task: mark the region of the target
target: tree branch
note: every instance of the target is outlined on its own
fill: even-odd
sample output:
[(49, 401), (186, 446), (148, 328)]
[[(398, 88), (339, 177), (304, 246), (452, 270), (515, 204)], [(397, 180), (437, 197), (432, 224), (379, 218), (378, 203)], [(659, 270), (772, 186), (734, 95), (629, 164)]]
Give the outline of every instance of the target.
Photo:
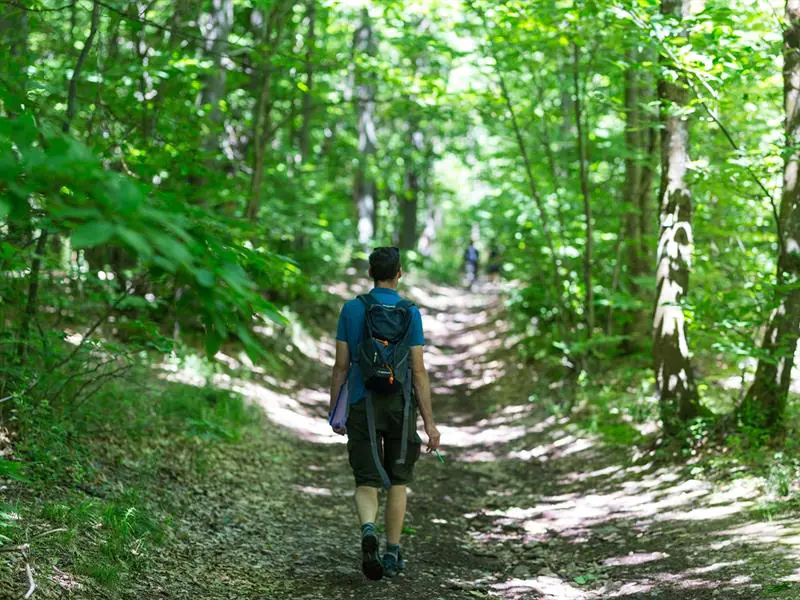
[(58, 7), (52, 8), (32, 8), (16, 2), (12, 2), (8, 0), (0, 0), (0, 4), (11, 6), (27, 12), (40, 13), (58, 12), (70, 9), (74, 6), (75, 2)]
[(29, 544), (21, 544), (23, 545), (9, 546), (0, 546), (0, 553), (8, 553), (15, 552), (25, 554), (29, 549)]
[(31, 598), (37, 588), (30, 565), (27, 561), (25, 564), (25, 569), (29, 584), (29, 588), (23, 597), (24, 600)]
[[(516, 112), (502, 73), (498, 66), (497, 56), (490, 39), (488, 45), (489, 54), (495, 63), (495, 69), (501, 93), (511, 120), (513, 130), (526, 172), (531, 197), (537, 207), (541, 221), (542, 230), (551, 255), (551, 267), (555, 297), (559, 310), (559, 315), (565, 323), (566, 311), (561, 292), (561, 282), (559, 278), (557, 255), (546, 208), (537, 186), (532, 165), (517, 117)], [(488, 24), (484, 13), (474, 6), (472, 1), (468, 0), (467, 4), (480, 18), (483, 23), (484, 27), (488, 32)]]
[(80, 351), (86, 341), (108, 318), (125, 298), (129, 295), (129, 290), (132, 288), (128, 288), (120, 296), (92, 326), (87, 331), (82, 337), (82, 339), (69, 355), (56, 365), (53, 370), (57, 370), (72, 360), (76, 354)]
[[(779, 212), (772, 195), (761, 180), (748, 164), (745, 169), (752, 179), (759, 187), (762, 191), (765, 197), (769, 199), (771, 205), (776, 227), (780, 253), (784, 254), (784, 244), (782, 228), (781, 226)], [(705, 101), (701, 100), (700, 103), (709, 116), (719, 128), (733, 149), (738, 152), (741, 152), (740, 146), (735, 140), (730, 132), (727, 128), (714, 113)], [(693, 85), (689, 83), (696, 95), (699, 99), (699, 95)]]
[(64, 133), (68, 133), (75, 113), (77, 86), (78, 80), (87, 56), (91, 49), (94, 38), (98, 30), (100, 14), (100, 3), (96, 0), (93, 5), (90, 33), (85, 41), (82, 49), (77, 61), (70, 80), (67, 103), (66, 119), (62, 128)]

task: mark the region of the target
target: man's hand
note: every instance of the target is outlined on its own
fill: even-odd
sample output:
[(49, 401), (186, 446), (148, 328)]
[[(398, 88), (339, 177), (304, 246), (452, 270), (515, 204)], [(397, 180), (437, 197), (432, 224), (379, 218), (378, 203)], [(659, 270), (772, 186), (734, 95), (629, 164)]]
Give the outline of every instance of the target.
[(333, 430), (336, 434), (341, 435), (345, 435), (346, 433), (346, 427), (339, 427), (341, 428), (332, 427)]
[(425, 432), (429, 439), (428, 442), (426, 452), (430, 453), (438, 449), (440, 445), (440, 433), (434, 423), (429, 424), (431, 425), (425, 425)]

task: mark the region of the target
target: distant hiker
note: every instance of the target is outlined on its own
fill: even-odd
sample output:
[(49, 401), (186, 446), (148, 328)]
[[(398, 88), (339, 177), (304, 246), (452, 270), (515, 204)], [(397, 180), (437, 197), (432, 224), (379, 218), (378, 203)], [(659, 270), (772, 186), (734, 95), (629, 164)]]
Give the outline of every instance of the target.
[[(405, 568), (400, 540), (406, 509), (406, 484), (412, 481), (414, 466), (420, 454), (421, 440), (416, 431), (417, 406), (421, 414), (428, 439), (427, 451), (432, 452), (439, 447), (440, 435), (432, 416), (430, 384), (423, 357), (424, 340), (421, 313), (412, 302), (402, 299), (396, 290), (402, 272), (399, 249), (382, 247), (374, 250), (369, 258), (369, 271), (375, 285), (372, 291), (345, 303), (339, 319), (331, 389), (329, 422), (337, 433), (348, 436), (348, 455), (355, 479), (355, 502), (361, 526), (362, 570), (368, 579), (379, 580), (384, 575), (391, 577)], [(385, 512), (386, 549), (381, 560), (375, 522), (379, 507), (378, 491), (381, 487), (388, 490)]]
[(479, 252), (471, 240), (470, 243), (464, 254), (464, 267), (466, 278), (466, 283), (467, 289), (471, 289), (477, 277), (479, 260)]
[(501, 261), (499, 248), (494, 244), (492, 244), (487, 265), (487, 272), (488, 278), (491, 283), (495, 283), (497, 281), (501, 268)]

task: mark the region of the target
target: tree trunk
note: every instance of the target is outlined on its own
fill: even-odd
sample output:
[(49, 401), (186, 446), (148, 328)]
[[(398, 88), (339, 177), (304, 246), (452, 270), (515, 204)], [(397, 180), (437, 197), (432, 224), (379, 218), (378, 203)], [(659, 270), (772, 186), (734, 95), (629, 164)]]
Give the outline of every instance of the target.
[(407, 250), (415, 248), (417, 244), (417, 224), (418, 202), (420, 191), (419, 179), (414, 165), (409, 165), (406, 171), (405, 184), (405, 192), (400, 199), (400, 210), (402, 218), (402, 227), (399, 240), (399, 245), (401, 249)]
[(772, 312), (762, 345), (764, 357), (759, 360), (755, 379), (740, 409), (742, 422), (749, 426), (776, 431), (782, 427), (800, 328), (800, 244), (800, 189), (798, 178), (800, 167), (800, 78), (800, 0), (788, 0), (786, 4), (786, 27), (784, 31), (784, 92), (786, 139), (787, 152), (785, 160), (783, 187), (779, 225), (779, 234), (782, 239), (779, 252), (776, 298), (778, 307)]
[(20, 88), (19, 92), (24, 92), (25, 87), (28, 61), (28, 14), (24, 9), (13, 5), (8, 4), (0, 6), (0, 39), (7, 51), (6, 64), (4, 70)]
[(46, 229), (42, 229), (39, 234), (35, 249), (35, 254), (32, 261), (29, 279), (28, 291), (25, 310), (21, 319), (16, 354), (19, 362), (24, 363), (27, 354), (28, 342), (31, 323), (35, 320), (38, 309), (38, 300), (40, 272), (46, 252), (47, 248), (48, 233)]
[(210, 105), (211, 111), (209, 116), (214, 129), (206, 141), (206, 149), (212, 151), (219, 148), (220, 143), (219, 128), (223, 121), (223, 117), (219, 104), (225, 94), (226, 82), (226, 69), (223, 63), (224, 56), (229, 52), (228, 39), (233, 27), (234, 13), (233, 0), (212, 0), (212, 10), (207, 27), (203, 29), (203, 34), (206, 39), (206, 52), (213, 61), (213, 65), (200, 96), (200, 102), (201, 106)]
[[(659, 90), (664, 128), (662, 144), (662, 171), (660, 197), (660, 234), (657, 252), (656, 299), (653, 333), (654, 337), (653, 356), (661, 416), (665, 433), (671, 436), (678, 434), (689, 420), (702, 413), (691, 364), (684, 311), (681, 302), (688, 292), (693, 246), (691, 193), (686, 180), (687, 167), (689, 160), (689, 121), (685, 112), (688, 101), (688, 94), (685, 80), (682, 75), (675, 82), (667, 78), (660, 80)], [(680, 22), (689, 12), (690, 0), (662, 0), (660, 12)], [(675, 65), (664, 65), (675, 69)]]
[[(624, 107), (626, 120), (625, 137), (626, 152), (625, 167), (625, 183), (623, 192), (624, 216), (624, 242), (619, 248), (625, 250), (618, 255), (625, 258), (627, 292), (634, 298), (644, 301), (647, 291), (639, 282), (649, 271), (647, 236), (650, 230), (651, 209), (652, 163), (655, 147), (655, 129), (642, 107), (652, 98), (650, 76), (635, 66), (642, 62), (643, 54), (633, 47), (626, 50), (626, 62), (628, 66), (625, 73)], [(635, 309), (628, 314), (623, 327), (625, 338), (621, 349), (627, 353), (635, 352), (640, 348), (650, 327), (649, 311)]]
[[(13, 84), (12, 94), (17, 102), (8, 101), (0, 112), (2, 116), (12, 119), (17, 118), (22, 110), (27, 88), (27, 71), (29, 62), (28, 51), (28, 13), (24, 9), (11, 5), (0, 5), (0, 42), (8, 51), (8, 57), (1, 69), (5, 78)], [(5, 236), (6, 240), (20, 247), (25, 247), (32, 241), (33, 233), (31, 222), (26, 213), (25, 219), (16, 219), (11, 216), (5, 220), (7, 231)]]
[[(24, 361), (27, 351), (27, 346), (31, 322), (35, 320), (38, 309), (39, 277), (47, 250), (48, 230), (42, 226), (35, 248), (35, 254), (31, 264), (30, 277), (25, 311), (21, 319), (17, 350), (17, 356), (20, 362)], [(77, 87), (84, 64), (91, 49), (100, 24), (100, 2), (94, 1), (91, 19), (90, 31), (84, 43), (73, 70), (68, 86), (66, 118), (62, 126), (63, 133), (69, 133), (77, 108)]]
[(626, 56), (627, 68), (625, 74), (624, 109), (626, 118), (625, 137), (626, 154), (625, 165), (625, 182), (623, 194), (626, 228), (626, 240), (628, 264), (628, 272), (630, 276), (630, 290), (632, 295), (638, 295), (639, 286), (635, 279), (639, 269), (639, 253), (641, 232), (639, 226), (639, 192), (642, 178), (641, 155), (643, 150), (639, 103), (639, 73), (635, 66), (638, 62), (639, 54), (635, 49), (628, 49)]
[(585, 250), (583, 260), (583, 270), (585, 290), (584, 307), (584, 313), (587, 339), (591, 340), (595, 324), (594, 303), (592, 283), (593, 238), (592, 210), (589, 184), (588, 165), (583, 129), (583, 121), (580, 82), (580, 53), (578, 45), (573, 43), (573, 90), (574, 96), (573, 105), (576, 130), (580, 177), (580, 186), (583, 199), (585, 226)]
[[(504, 78), (503, 72), (499, 67), (495, 69), (502, 97), (505, 103), (519, 151), (522, 158), (531, 198), (538, 210), (541, 227), (550, 256), (551, 273), (554, 299), (554, 303), (558, 309), (557, 317), (566, 331), (570, 316), (562, 294), (563, 283), (559, 271), (559, 261), (548, 215), (533, 172), (533, 167), (517, 117), (516, 111)], [(490, 25), (484, 13), (469, 2), (470, 7), (478, 13), (489, 36), (491, 37)], [(497, 53), (491, 42), (488, 45), (489, 52), (496, 65), (499, 65)]]
[(263, 182), (267, 150), (273, 134), (272, 121), (272, 108), (274, 103), (271, 92), (273, 72), (272, 58), (281, 40), (284, 29), (284, 19), (287, 13), (291, 11), (294, 1), (278, 0), (273, 7), (264, 24), (262, 45), (265, 49), (265, 54), (261, 58), (263, 65), (261, 71), (260, 90), (253, 121), (253, 144), (254, 148), (250, 192), (245, 212), (245, 217), (252, 220), (256, 219), (261, 203), (261, 190)]
[(436, 233), (442, 226), (441, 212), (435, 204), (433, 194), (427, 192), (426, 197), (426, 205), (425, 224), (419, 240), (418, 247), (419, 252), (425, 257), (430, 257), (432, 253), (434, 244), (436, 240)]
[(272, 102), (270, 98), (270, 90), (272, 70), (269, 65), (263, 69), (260, 91), (255, 113), (254, 124), (254, 137), (253, 141), (254, 151), (249, 199), (245, 213), (245, 217), (252, 220), (256, 218), (261, 201), (261, 189), (263, 182), (266, 155), (271, 129), (271, 114)]
[(316, 0), (308, 0), (306, 10), (308, 25), (306, 40), (305, 73), (306, 77), (304, 94), (302, 104), (302, 121), (299, 136), (299, 148), (301, 157), (304, 163), (308, 160), (310, 127), (313, 114), (312, 96), (314, 80), (314, 63), (316, 8)]
[(197, 100), (199, 107), (210, 107), (210, 112), (205, 119), (209, 125), (208, 130), (202, 141), (203, 159), (195, 164), (188, 177), (191, 188), (190, 193), (191, 202), (208, 204), (210, 197), (206, 192), (209, 175), (219, 170), (217, 163), (223, 143), (223, 125), (224, 117), (219, 105), (225, 94), (226, 84), (226, 69), (222, 62), (228, 51), (228, 38), (232, 30), (234, 17), (233, 0), (212, 0), (211, 13), (203, 16), (208, 18), (201, 21), (201, 33), (205, 40), (204, 49), (208, 58), (212, 60), (213, 64)]
[[(361, 73), (356, 57), (354, 72), (354, 86), (357, 123), (359, 158), (354, 181), (354, 198), (358, 215), (358, 243), (365, 251), (376, 234), (376, 197), (377, 187), (370, 172), (376, 150), (375, 105), (375, 78), (373, 73)], [(353, 42), (354, 56), (365, 55), (371, 58), (376, 55), (377, 46), (368, 11), (366, 7), (362, 11), (361, 24), (355, 33)]]
[(75, 115), (77, 104), (77, 85), (83, 66), (92, 46), (99, 27), (100, 11), (101, 6), (99, 2), (95, 1), (93, 5), (90, 30), (78, 58), (69, 83), (67, 102), (66, 118), (62, 126), (63, 133), (68, 133)]

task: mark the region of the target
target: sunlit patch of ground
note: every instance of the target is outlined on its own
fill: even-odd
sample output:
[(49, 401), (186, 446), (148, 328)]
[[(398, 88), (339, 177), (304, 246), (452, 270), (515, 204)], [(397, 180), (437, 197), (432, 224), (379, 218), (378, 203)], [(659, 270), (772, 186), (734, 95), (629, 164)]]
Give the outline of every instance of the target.
[[(495, 318), (500, 304), (493, 293), (470, 293), (446, 287), (421, 285), (407, 289), (424, 314), (429, 364), (444, 447), (445, 465), (426, 455), (420, 461), (410, 500), (406, 543), (411, 567), (403, 581), (377, 586), (366, 585), (358, 571), (352, 510), (344, 499), (353, 489), (342, 438), (331, 433), (327, 424), (328, 375), (334, 352), (332, 336), (312, 334), (290, 324), (284, 331), (291, 352), (287, 378), (279, 378), (242, 355), (218, 354), (226, 372), (200, 375), (185, 365), (165, 365), (165, 377), (201, 387), (209, 384), (240, 393), (260, 407), (272, 422), (291, 432), (308, 455), (307, 468), (299, 470), (288, 489), (300, 518), (313, 521), (323, 540), (309, 541), (309, 552), (331, 557), (330, 563), (300, 556), (295, 562), (298, 570), (285, 576), (294, 598), (349, 598), (457, 600), (480, 597), (541, 600), (748, 598), (766, 597), (766, 586), (779, 583), (789, 586), (780, 598), (800, 598), (800, 537), (800, 521), (785, 515), (766, 522), (757, 512), (762, 492), (759, 482), (740, 473), (732, 482), (712, 484), (677, 467), (658, 466), (647, 452), (635, 454), (605, 446), (602, 436), (580, 429), (567, 418), (544, 414), (541, 406), (527, 402), (526, 377), (532, 373), (517, 369), (507, 351), (516, 341), (506, 334), (507, 324)], [(328, 290), (342, 301), (371, 287), (366, 282), (333, 286)], [(305, 548), (305, 541), (289, 534), (289, 544)]]

